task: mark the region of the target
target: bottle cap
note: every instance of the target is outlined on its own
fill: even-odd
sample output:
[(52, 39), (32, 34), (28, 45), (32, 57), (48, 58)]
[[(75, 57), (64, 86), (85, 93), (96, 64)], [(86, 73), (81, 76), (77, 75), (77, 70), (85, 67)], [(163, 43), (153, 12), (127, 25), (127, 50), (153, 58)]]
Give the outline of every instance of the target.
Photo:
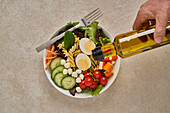
[(101, 48), (102, 47), (97, 47), (93, 50), (92, 51), (92, 55), (95, 61), (96, 60), (101, 60), (99, 61), (104, 60), (103, 54)]

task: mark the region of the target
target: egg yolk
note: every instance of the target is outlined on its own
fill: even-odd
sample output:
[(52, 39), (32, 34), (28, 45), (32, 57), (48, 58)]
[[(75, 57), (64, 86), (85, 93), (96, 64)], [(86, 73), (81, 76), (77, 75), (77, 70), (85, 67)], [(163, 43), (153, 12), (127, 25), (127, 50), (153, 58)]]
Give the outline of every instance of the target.
[(85, 70), (89, 68), (89, 66), (88, 59), (80, 59), (77, 61), (77, 65), (80, 69)]
[(95, 47), (95, 43), (94, 45), (93, 41), (89, 40), (90, 41), (85, 42), (84, 47), (85, 51), (87, 51), (88, 53), (92, 53), (91, 52)]

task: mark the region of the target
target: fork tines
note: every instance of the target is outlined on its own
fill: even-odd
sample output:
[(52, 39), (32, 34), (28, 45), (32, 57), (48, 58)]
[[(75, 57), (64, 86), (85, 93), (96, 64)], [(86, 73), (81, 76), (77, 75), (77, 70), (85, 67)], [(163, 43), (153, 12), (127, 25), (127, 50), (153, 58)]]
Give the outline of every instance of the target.
[(98, 7), (97, 9), (96, 9), (84, 17), (83, 20), (87, 26), (88, 25), (90, 24), (99, 18), (103, 15), (102, 12)]

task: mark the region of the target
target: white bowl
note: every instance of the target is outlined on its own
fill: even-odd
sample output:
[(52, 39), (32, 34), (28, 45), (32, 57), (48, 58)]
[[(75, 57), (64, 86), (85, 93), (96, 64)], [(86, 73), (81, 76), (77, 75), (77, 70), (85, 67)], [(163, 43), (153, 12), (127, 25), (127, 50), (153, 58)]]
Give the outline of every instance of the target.
[[(47, 50), (44, 50), (43, 61), (44, 66), (44, 70), (47, 76), (47, 77), (52, 85), (59, 91), (68, 96), (75, 98), (85, 98), (96, 97), (94, 96), (93, 96), (89, 93), (76, 93), (75, 96), (72, 96), (69, 92), (69, 90), (65, 90), (59, 87), (55, 84), (51, 78), (51, 72), (49, 68), (46, 70), (45, 69), (46, 65), (45, 61), (47, 60), (45, 60), (47, 52), (45, 51)], [(117, 76), (119, 70), (120, 64), (120, 58), (119, 56), (115, 64), (113, 69), (114, 75), (109, 77), (107, 85), (100, 91), (99, 95), (105, 91), (105, 90), (109, 88), (112, 83), (113, 83)], [(98, 28), (101, 28), (106, 36), (110, 38), (113, 43), (114, 38), (109, 32), (102, 27), (98, 26)], [(63, 27), (56, 32), (54, 34), (52, 37), (55, 37), (59, 32), (60, 31), (64, 29), (64, 27)]]

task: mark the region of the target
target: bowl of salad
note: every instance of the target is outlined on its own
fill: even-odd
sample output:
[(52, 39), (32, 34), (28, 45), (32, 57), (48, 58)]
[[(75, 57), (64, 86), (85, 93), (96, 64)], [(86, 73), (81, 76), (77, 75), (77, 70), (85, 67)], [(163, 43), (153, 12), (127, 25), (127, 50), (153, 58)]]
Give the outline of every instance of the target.
[(86, 98), (93, 97), (100, 94), (110, 87), (111, 84), (113, 83), (117, 76), (119, 70), (120, 64), (120, 58), (117, 56), (108, 57), (102, 61), (96, 61), (94, 60), (91, 52), (95, 47), (99, 46), (103, 46), (112, 42), (113, 42), (114, 38), (109, 33), (109, 32), (102, 27), (98, 25), (99, 23), (98, 22), (94, 22), (90, 25), (86, 27), (80, 27), (76, 29), (73, 31), (65, 31), (67, 30), (74, 26), (78, 24), (78, 22), (70, 22), (56, 32), (52, 37), (52, 38), (64, 32), (66, 32), (65, 33), (64, 37), (57, 41), (49, 47), (44, 51), (43, 61), (45, 73), (46, 73), (47, 77), (52, 85), (59, 91), (68, 96), (76, 98)]

